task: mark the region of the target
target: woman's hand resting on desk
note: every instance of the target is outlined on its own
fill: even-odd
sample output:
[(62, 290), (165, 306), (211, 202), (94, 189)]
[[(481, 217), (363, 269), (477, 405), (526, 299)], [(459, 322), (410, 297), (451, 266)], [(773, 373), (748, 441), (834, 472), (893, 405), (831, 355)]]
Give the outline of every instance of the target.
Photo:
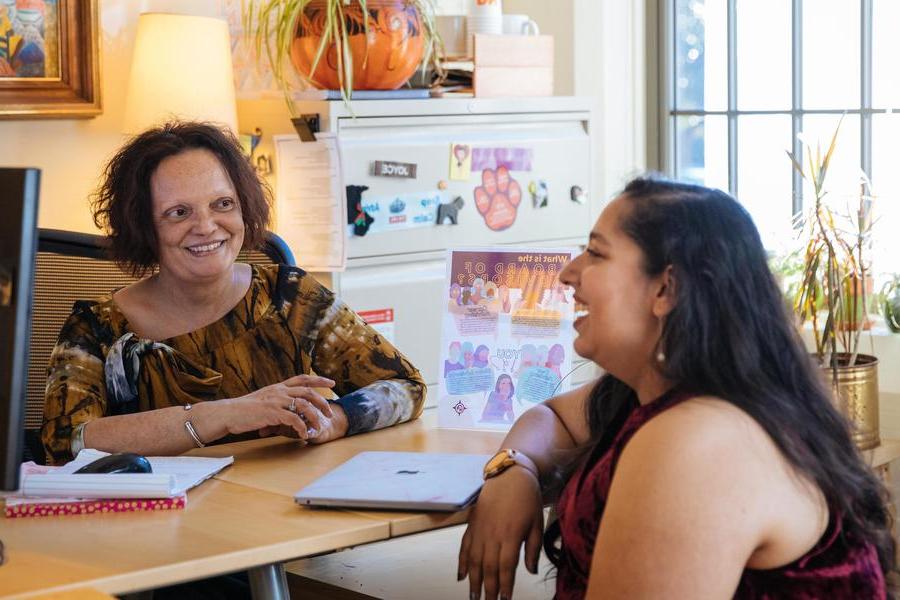
[[(331, 404), (332, 417), (326, 416), (320, 412), (318, 417), (315, 421), (319, 425), (314, 428), (312, 419), (308, 423), (308, 437), (303, 440), (310, 444), (320, 444), (344, 437), (348, 431), (349, 423), (342, 407), (337, 404)], [(261, 437), (280, 436), (299, 438), (298, 434), (291, 426), (281, 426), (262, 428), (259, 433)], [(306, 423), (308, 417), (301, 417)]]
[(511, 467), (499, 475), (486, 481), (476, 503), (469, 516), (467, 529), (462, 539), (459, 557), (458, 579), (469, 578), (471, 598), (480, 598), (482, 585), (487, 600), (512, 597), (515, 573), (519, 560), (521, 545), (525, 542), (525, 565), (530, 572), (537, 573), (543, 527), (543, 511), (540, 485), (536, 477), (523, 467)]
[(241, 397), (217, 401), (222, 408), (221, 417), (225, 419), (227, 433), (236, 434), (257, 430), (262, 437), (280, 434), (318, 442), (323, 431), (333, 432), (335, 416), (328, 401), (313, 388), (331, 388), (335, 382), (322, 376), (298, 375), (280, 383), (264, 387)]

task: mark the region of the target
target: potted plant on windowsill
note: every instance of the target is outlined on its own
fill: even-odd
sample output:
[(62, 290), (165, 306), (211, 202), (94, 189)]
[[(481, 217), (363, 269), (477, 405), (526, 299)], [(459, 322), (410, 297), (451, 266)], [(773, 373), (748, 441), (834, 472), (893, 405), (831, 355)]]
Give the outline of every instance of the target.
[(289, 90), (284, 69), (288, 58), (301, 77), (315, 87), (322, 89), (340, 90), (345, 102), (350, 100), (353, 90), (386, 90), (397, 89), (406, 83), (420, 65), (438, 67), (437, 60), (442, 51), (442, 43), (436, 29), (434, 8), (431, 0), (247, 0), (242, 4), (244, 27), (256, 46), (259, 56), (263, 49), (277, 81), (286, 94)]
[(805, 143), (807, 166), (802, 166), (801, 160), (789, 153), (795, 169), (812, 185), (815, 202), (803, 219), (803, 265), (799, 283), (792, 292), (792, 307), (801, 325), (811, 321), (815, 345), (815, 356), (830, 381), (837, 404), (854, 426), (853, 439), (862, 450), (879, 445), (879, 424), (877, 358), (859, 351), (862, 333), (867, 327), (867, 282), (871, 279), (867, 254), (871, 247), (872, 200), (867, 179), (861, 182), (857, 205), (847, 214), (840, 214), (824, 200), (827, 194), (825, 183), (840, 128), (840, 122), (824, 155), (818, 145), (815, 150)]
[(900, 274), (894, 274), (891, 280), (885, 284), (880, 293), (880, 298), (886, 325), (892, 333), (900, 333)]

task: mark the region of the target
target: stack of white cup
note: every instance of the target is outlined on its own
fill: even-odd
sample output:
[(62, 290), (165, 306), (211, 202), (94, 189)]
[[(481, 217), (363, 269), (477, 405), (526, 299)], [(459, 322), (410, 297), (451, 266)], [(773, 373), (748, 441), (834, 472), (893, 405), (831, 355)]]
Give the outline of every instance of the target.
[(467, 32), (467, 52), (471, 57), (474, 53), (474, 34), (489, 34), (498, 35), (503, 34), (503, 17), (501, 0), (469, 0), (468, 11), (466, 20)]

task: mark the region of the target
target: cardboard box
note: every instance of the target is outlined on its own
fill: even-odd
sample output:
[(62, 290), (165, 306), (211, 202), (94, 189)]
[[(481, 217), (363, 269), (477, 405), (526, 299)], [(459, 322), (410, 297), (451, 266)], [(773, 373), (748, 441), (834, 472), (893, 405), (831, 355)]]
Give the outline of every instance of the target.
[(553, 96), (554, 39), (549, 35), (531, 36), (523, 35), (491, 35), (475, 34), (474, 39), (474, 95), (480, 97)]

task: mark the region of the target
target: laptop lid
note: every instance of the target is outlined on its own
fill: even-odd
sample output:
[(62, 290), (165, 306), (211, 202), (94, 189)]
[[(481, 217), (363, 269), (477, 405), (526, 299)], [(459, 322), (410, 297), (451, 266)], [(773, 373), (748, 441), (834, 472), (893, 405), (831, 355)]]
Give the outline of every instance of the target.
[(367, 451), (358, 454), (296, 493), (295, 500), (298, 504), (313, 506), (438, 511), (454, 511), (463, 509), (477, 497), (483, 483), (482, 470), (490, 455)]

